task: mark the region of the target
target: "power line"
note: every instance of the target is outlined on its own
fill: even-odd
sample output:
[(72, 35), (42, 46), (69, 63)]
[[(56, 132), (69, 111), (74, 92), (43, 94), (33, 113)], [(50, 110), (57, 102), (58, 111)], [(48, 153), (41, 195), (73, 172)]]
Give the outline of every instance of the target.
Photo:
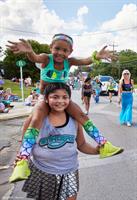
[[(73, 36), (84, 36), (82, 37), (86, 36), (102, 34), (111, 33), (119, 31), (124, 31), (132, 29), (136, 29), (137, 27), (137, 26), (133, 26), (135, 27), (130, 27), (118, 29), (109, 31), (103, 31), (92, 33), (88, 33), (84, 35), (80, 34), (70, 34)], [(45, 32), (42, 33), (30, 31), (26, 31), (12, 28), (4, 27), (5, 26), (0, 26), (1, 29), (4, 29), (10, 31), (17, 32), (33, 34), (43, 35), (47, 35), (51, 36), (54, 34), (43, 33)]]

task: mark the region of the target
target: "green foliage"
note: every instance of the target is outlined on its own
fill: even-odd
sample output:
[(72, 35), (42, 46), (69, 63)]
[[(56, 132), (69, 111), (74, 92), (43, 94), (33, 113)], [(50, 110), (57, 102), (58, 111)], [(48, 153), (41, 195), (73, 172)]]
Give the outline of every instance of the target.
[[(77, 74), (82, 71), (87, 71), (89, 72), (89, 76), (92, 77), (92, 76), (94, 77), (100, 75), (108, 75), (112, 76), (117, 80), (121, 78), (122, 71), (125, 69), (127, 69), (131, 72), (132, 78), (133, 78), (135, 83), (137, 83), (137, 53), (131, 50), (121, 50), (123, 51), (119, 52), (119, 58), (117, 62), (107, 63), (102, 63), (98, 65), (99, 66), (93, 64), (90, 68), (86, 66), (78, 68), (76, 72), (74, 72), (74, 74), (76, 73)], [(90, 71), (87, 70), (91, 69), (90, 70)]]
[(119, 54), (119, 65), (121, 73), (124, 69), (128, 69), (131, 73), (133, 80), (134, 78), (135, 83), (137, 83), (137, 53), (131, 50), (124, 50), (126, 51), (121, 51)]

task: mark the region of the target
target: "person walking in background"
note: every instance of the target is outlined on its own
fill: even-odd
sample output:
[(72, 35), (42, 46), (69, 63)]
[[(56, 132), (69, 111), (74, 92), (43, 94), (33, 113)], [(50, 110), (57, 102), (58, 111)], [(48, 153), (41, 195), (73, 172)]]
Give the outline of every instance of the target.
[(119, 103), (121, 100), (122, 108), (120, 114), (120, 124), (126, 124), (129, 128), (132, 124), (132, 113), (133, 99), (134, 83), (133, 79), (131, 79), (131, 74), (129, 70), (125, 69), (126, 70), (123, 70), (121, 78), (119, 82), (119, 92), (118, 90)]
[(99, 79), (98, 75), (97, 77), (95, 77), (92, 83), (93, 90), (94, 92), (93, 93), (93, 97), (95, 101), (95, 103), (99, 103), (99, 98), (101, 90), (102, 83), (101, 82)]
[(109, 100), (111, 104), (112, 101), (112, 96), (115, 92), (114, 89), (115, 85), (111, 77), (109, 80), (109, 82), (107, 86), (107, 90), (109, 95)]
[(87, 77), (89, 78), (86, 78), (83, 85), (82, 86), (82, 94), (81, 97), (82, 95), (81, 99), (83, 100), (85, 106), (86, 114), (87, 115), (88, 115), (90, 107), (90, 103), (92, 91), (91, 78)]
[[(86, 142), (84, 136), (82, 126), (78, 123), (70, 116), (65, 111), (69, 104), (71, 96), (71, 91), (69, 86), (63, 83), (50, 83), (46, 88), (44, 94), (46, 100), (50, 108), (49, 114), (45, 117), (44, 121), (39, 118), (37, 123), (42, 122), (40, 132), (31, 154), (29, 165), (31, 170), (31, 174), (25, 182), (23, 186), (22, 190), (27, 193), (27, 197), (36, 199), (45, 200), (61, 199), (64, 200), (76, 200), (79, 187), (78, 157), (78, 150), (84, 153), (89, 154), (99, 154), (99, 146), (94, 147), (90, 144)], [(17, 165), (23, 161), (17, 160)], [(14, 175), (19, 176), (19, 173)], [(24, 140), (28, 140), (25, 137)]]

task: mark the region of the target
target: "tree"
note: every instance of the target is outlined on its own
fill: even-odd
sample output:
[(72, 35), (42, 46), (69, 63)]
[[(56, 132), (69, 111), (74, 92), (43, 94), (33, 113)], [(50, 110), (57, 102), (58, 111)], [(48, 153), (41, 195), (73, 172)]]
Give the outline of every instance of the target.
[(131, 73), (132, 77), (137, 84), (137, 53), (133, 51), (128, 49), (129, 50), (124, 50), (119, 53), (119, 65), (120, 71), (121, 73), (124, 69), (128, 69)]

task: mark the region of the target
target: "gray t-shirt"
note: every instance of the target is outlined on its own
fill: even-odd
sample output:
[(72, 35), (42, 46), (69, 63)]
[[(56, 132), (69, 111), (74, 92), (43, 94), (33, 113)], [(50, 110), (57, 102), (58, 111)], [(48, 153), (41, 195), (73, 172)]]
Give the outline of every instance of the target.
[(40, 131), (39, 136), (36, 143), (33, 148), (31, 156), (31, 159), (38, 169), (51, 174), (63, 174), (74, 171), (78, 169), (78, 158), (77, 145), (75, 140), (77, 135), (77, 125), (75, 121), (72, 117), (68, 116), (66, 122), (63, 126), (59, 127), (53, 127), (50, 123), (48, 117), (45, 118), (43, 125)]

